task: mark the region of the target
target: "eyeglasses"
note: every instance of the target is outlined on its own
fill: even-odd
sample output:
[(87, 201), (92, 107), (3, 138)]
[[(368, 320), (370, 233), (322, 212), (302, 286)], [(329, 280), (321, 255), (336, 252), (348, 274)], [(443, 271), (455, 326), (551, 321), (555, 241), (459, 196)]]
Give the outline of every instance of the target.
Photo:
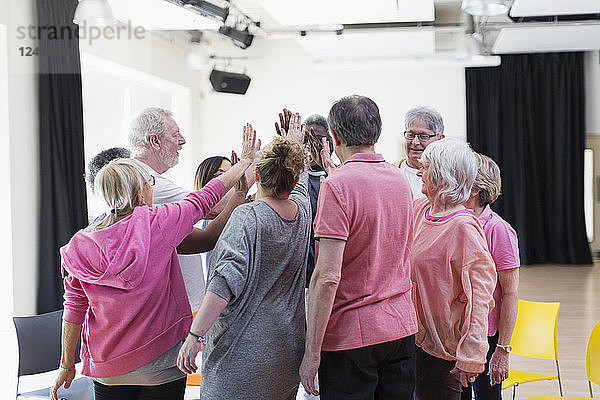
[(150, 179), (147, 180), (149, 181), (147, 181), (150, 186), (154, 186), (155, 184), (155, 177), (153, 175), (149, 175)]
[(405, 139), (412, 141), (417, 136), (420, 142), (425, 142), (429, 140), (433, 137), (437, 136), (436, 134), (418, 133), (417, 133), (410, 131), (405, 131), (404, 134)]

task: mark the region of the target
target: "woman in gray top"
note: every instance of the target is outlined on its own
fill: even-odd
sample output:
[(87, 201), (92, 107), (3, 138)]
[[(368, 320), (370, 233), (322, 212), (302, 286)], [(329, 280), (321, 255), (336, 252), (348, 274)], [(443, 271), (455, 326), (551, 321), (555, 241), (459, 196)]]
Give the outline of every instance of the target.
[(294, 114), (287, 134), (276, 138), (263, 150), (257, 160), (256, 175), (258, 190), (254, 202), (239, 206), (232, 214), (215, 248), (210, 262), (206, 295), (179, 355), (177, 364), (182, 371), (189, 373), (196, 372), (195, 358), (203, 343), (201, 398), (206, 399), (267, 399), (272, 400), (295, 399), (300, 379), (298, 371), (304, 350), (305, 332), (304, 291), (311, 216), (305, 172), (306, 157), (302, 143), (304, 134), (300, 129), (300, 116)]

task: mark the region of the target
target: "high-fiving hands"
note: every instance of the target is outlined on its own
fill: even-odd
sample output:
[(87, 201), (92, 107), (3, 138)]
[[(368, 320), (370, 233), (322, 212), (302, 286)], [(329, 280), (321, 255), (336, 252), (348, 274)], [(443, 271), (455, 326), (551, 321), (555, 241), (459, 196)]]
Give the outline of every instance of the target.
[(276, 133), (281, 136), (285, 136), (286, 135), (289, 128), (290, 120), (291, 122), (292, 113), (291, 111), (284, 108), (282, 112), (283, 113), (279, 113), (279, 118), (281, 126), (281, 129), (277, 122), (275, 122), (275, 125)]
[(301, 122), (301, 117), (299, 113), (296, 113), (291, 115), (288, 127), (287, 133), (281, 135), (284, 137), (291, 140), (302, 144), (306, 135), (306, 127)]
[(309, 132), (306, 132), (311, 151), (311, 156), (316, 163), (321, 166), (328, 176), (337, 166), (334, 163), (331, 157), (329, 144), (326, 138), (322, 137), (320, 143), (316, 136), (312, 127)]
[(240, 160), (249, 160), (252, 162), (256, 159), (260, 150), (261, 144), (261, 140), (256, 138), (256, 132), (253, 128), (251, 124), (247, 123), (243, 128), (242, 149), (240, 156)]

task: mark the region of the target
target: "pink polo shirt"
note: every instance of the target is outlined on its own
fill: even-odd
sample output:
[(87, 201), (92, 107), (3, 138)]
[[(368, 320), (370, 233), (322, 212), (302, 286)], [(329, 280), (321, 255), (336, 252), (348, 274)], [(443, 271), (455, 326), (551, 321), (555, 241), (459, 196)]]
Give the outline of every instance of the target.
[(411, 286), (409, 266), (413, 235), (412, 195), (408, 181), (402, 171), (385, 161), (380, 154), (359, 153), (354, 155), (338, 168), (321, 184), (314, 226), (315, 238), (337, 239), (346, 241), (342, 264), (341, 277), (322, 347), (322, 351), (335, 351), (359, 348), (399, 339), (417, 333), (416, 315), (411, 298)]
[[(520, 267), (519, 251), (517, 235), (513, 228), (497, 214), (491, 210), (489, 205), (485, 207), (479, 218), (485, 234), (486, 240), (496, 267), (496, 271), (506, 270)], [(493, 294), (495, 306), (488, 316), (488, 336), (493, 336), (497, 331), (501, 308), (502, 290), (498, 281), (498, 283)]]

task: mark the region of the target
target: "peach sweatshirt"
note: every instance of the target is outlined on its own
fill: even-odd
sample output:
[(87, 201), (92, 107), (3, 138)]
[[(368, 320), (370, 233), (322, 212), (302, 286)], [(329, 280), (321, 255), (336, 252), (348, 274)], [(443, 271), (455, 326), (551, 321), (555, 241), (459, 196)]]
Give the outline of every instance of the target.
[(486, 241), (484, 232), (477, 218), (468, 212), (460, 211), (443, 218), (433, 218), (428, 215), (431, 206), (427, 198), (414, 200), (414, 241), (411, 256), (411, 278), (413, 282), (413, 299), (417, 314), (418, 324), (418, 332), (416, 336), (416, 344), (429, 354), (445, 360), (456, 360), (456, 366), (465, 372), (479, 373), (483, 371), (488, 347), (487, 333), (488, 329), (488, 315), (494, 304), (492, 295), (496, 285), (497, 275)]

